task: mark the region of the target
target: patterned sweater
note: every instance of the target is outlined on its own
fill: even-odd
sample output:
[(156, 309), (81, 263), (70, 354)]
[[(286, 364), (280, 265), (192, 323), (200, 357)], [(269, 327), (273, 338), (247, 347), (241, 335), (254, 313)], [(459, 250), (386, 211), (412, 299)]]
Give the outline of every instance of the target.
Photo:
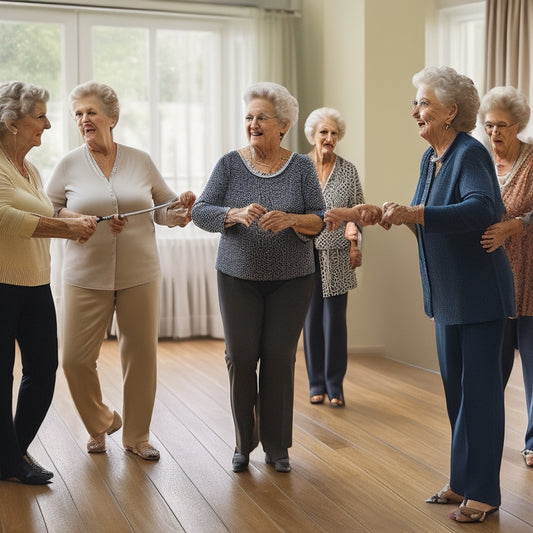
[(322, 217), (325, 206), (316, 171), (312, 162), (307, 156), (293, 153), (283, 168), (273, 174), (256, 173), (250, 169), (237, 151), (231, 151), (218, 161), (205, 188), (192, 209), (192, 217), (195, 224), (203, 230), (222, 233), (215, 267), (223, 273), (242, 279), (259, 281), (286, 280), (314, 273), (314, 262), (312, 238), (296, 233), (291, 227), (276, 233), (262, 231), (256, 221), (248, 227), (240, 223), (228, 228), (224, 227), (226, 215), (230, 208), (241, 208), (254, 203), (259, 203), (268, 209), (298, 214), (316, 214)]
[[(334, 231), (323, 230), (315, 239), (315, 247), (318, 251), (323, 292), (323, 297), (330, 297), (343, 294), (357, 286), (356, 271), (350, 268), (350, 243), (345, 236), (345, 223), (338, 230)], [(339, 207), (352, 207), (365, 202), (362, 188), (355, 165), (339, 156), (336, 156), (335, 165), (324, 186), (323, 193), (327, 209)]]

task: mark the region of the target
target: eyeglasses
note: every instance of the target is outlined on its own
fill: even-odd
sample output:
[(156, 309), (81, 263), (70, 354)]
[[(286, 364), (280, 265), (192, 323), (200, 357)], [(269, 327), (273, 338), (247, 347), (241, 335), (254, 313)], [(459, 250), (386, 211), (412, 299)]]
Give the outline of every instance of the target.
[(504, 130), (513, 126), (517, 124), (517, 123), (510, 124), (502, 123), (493, 124), (491, 123), (485, 123), (484, 128), (485, 126), (485, 131), (490, 134), (496, 128), (500, 131)]
[(247, 115), (245, 117), (245, 122), (248, 123), (252, 123), (254, 119), (260, 124), (268, 120), (273, 119), (278, 117), (274, 116), (269, 116), (261, 115), (257, 116)]

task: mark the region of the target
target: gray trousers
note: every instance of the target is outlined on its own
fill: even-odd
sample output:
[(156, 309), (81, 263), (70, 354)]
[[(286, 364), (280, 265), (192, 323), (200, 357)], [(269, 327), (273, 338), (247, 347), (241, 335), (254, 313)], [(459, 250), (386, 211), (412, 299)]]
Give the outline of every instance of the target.
[(226, 362), (229, 374), (231, 404), (236, 436), (236, 451), (248, 455), (261, 441), (265, 452), (274, 460), (287, 456), (292, 440), (295, 359), (298, 342), (313, 289), (313, 274), (289, 280), (275, 281), (251, 281), (235, 278), (218, 272), (218, 291), (226, 345)]

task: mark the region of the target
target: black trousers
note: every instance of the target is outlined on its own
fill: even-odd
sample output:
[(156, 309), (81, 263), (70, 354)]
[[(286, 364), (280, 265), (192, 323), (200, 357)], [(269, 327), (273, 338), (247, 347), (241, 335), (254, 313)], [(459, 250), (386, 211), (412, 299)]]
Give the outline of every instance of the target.
[(248, 281), (232, 277), (218, 272), (218, 291), (226, 344), (226, 362), (229, 374), (231, 404), (236, 436), (236, 451), (248, 455), (261, 441), (265, 452), (274, 460), (287, 456), (287, 450), (292, 444), (293, 405), (294, 401), (294, 374), (296, 351), (313, 287), (313, 276), (309, 275), (285, 281)]
[[(58, 360), (57, 327), (55, 309), (49, 285), (30, 287), (0, 284), (0, 472), (8, 472), (21, 462), (43, 421), (51, 403), (53, 396)], [(22, 362), (22, 377), (18, 394), (15, 416), (13, 418), (13, 375), (16, 341), (19, 345)]]

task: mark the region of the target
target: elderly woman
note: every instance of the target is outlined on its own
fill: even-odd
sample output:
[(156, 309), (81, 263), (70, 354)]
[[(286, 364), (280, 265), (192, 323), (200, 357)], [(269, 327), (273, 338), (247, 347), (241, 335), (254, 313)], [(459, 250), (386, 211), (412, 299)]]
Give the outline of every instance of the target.
[[(49, 237), (56, 237), (86, 242), (96, 229), (96, 219), (89, 217), (54, 219), (52, 206), (44, 191), (38, 169), (24, 158), (32, 148), (40, 145), (43, 132), (51, 127), (46, 114), (49, 94), (46, 89), (27, 83), (15, 81), (0, 84), (0, 362), (0, 479), (16, 480), (26, 484), (46, 484), (54, 474), (40, 466), (28, 453), (28, 449), (44, 419), (53, 397), (57, 364), (57, 337), (55, 309), (50, 288)], [(13, 373), (16, 342), (20, 349), (22, 364), (22, 378), (19, 390), (15, 416), (13, 419)]]
[[(357, 283), (354, 267), (360, 261), (355, 258), (353, 267), (349, 258), (357, 255), (357, 237), (349, 240), (345, 237), (345, 226), (333, 231), (324, 230), (314, 239), (315, 255), (315, 285), (304, 327), (304, 350), (310, 390), (310, 403), (322, 404), (327, 393), (331, 407), (345, 407), (343, 382), (347, 367), (347, 336), (346, 315), (348, 291), (356, 287)], [(315, 166), (322, 189), (327, 209), (338, 207), (350, 207), (364, 203), (363, 192), (356, 167), (335, 153), (337, 142), (343, 138), (346, 128), (344, 120), (337, 110), (325, 107), (314, 110), (308, 117), (305, 124), (305, 136), (313, 148), (309, 155)]]
[[(219, 297), (226, 342), (226, 362), (229, 374), (231, 401), (236, 437), (236, 446), (232, 464), (234, 472), (247, 470), (250, 452), (262, 441), (266, 464), (272, 464), (277, 472), (290, 472), (288, 449), (292, 444), (292, 432), (295, 353), (313, 288), (314, 259), (312, 237), (322, 231), (324, 203), (314, 166), (308, 157), (291, 152), (281, 146), (281, 140), (298, 117), (298, 103), (285, 87), (272, 83), (260, 83), (250, 87), (243, 96), (246, 107), (245, 127), (249, 145), (225, 155), (218, 162), (201, 196), (192, 209), (193, 222), (204, 230), (222, 233), (217, 260)], [(259, 379), (256, 373), (259, 361)]]
[(504, 414), (501, 351), (506, 319), (514, 314), (514, 297), (512, 273), (503, 248), (487, 255), (480, 244), (480, 237), (486, 227), (500, 220), (504, 209), (490, 153), (468, 133), (475, 127), (479, 101), (478, 93), (472, 81), (449, 67), (429, 67), (414, 75), (413, 82), (417, 92), (412, 115), (417, 123), (419, 134), (430, 146), (422, 157), (419, 182), (411, 206), (387, 203), (383, 206), (383, 222), (396, 225), (405, 224), (415, 226), (419, 247), (419, 257), (426, 315), (434, 318), (438, 354), (452, 434), (450, 483), (427, 501), (431, 503), (461, 503), (449, 517), (460, 522), (482, 522), (487, 514), (497, 510), (501, 500), (499, 478), (504, 436)]
[(504, 387), (509, 378), (514, 363), (515, 349), (519, 350), (522, 362), (528, 420), (525, 438), (525, 447), (522, 454), (527, 466), (533, 466), (533, 228), (529, 223), (533, 206), (533, 145), (519, 140), (518, 135), (527, 125), (530, 115), (530, 109), (525, 96), (512, 86), (492, 88), (483, 98), (480, 107), (479, 117), (488, 135), (504, 204), (506, 208), (502, 221), (490, 226), (482, 237), (482, 246), (491, 253), (503, 244), (513, 270), (516, 301), (516, 318), (507, 320), (502, 355)]
[[(99, 224), (93, 239), (84, 247), (74, 242), (67, 245), (64, 258), (63, 368), (75, 405), (90, 436), (87, 446), (88, 453), (106, 452), (105, 436), (117, 431), (122, 425), (122, 418), (104, 403), (97, 370), (97, 362), (108, 325), (115, 312), (119, 331), (119, 348), (123, 374), (123, 413), (124, 425), (122, 439), (125, 449), (147, 460), (159, 460), (159, 452), (149, 442), (149, 431), (156, 390), (156, 363), (160, 285), (160, 268), (152, 212), (146, 212), (126, 218), (118, 214), (148, 209), (175, 199), (176, 195), (166, 184), (148, 154), (139, 150), (116, 143), (113, 139), (113, 130), (119, 119), (119, 103), (115, 91), (109, 86), (90, 81), (74, 88), (70, 95), (71, 108), (84, 143), (60, 160), (46, 189), (59, 217), (69, 217), (81, 212), (100, 216), (117, 214), (109, 220)], [(166, 210), (155, 210), (155, 221), (161, 224), (184, 226), (190, 219), (190, 212), (181, 213), (175, 206), (190, 209), (196, 197), (188, 191)]]

